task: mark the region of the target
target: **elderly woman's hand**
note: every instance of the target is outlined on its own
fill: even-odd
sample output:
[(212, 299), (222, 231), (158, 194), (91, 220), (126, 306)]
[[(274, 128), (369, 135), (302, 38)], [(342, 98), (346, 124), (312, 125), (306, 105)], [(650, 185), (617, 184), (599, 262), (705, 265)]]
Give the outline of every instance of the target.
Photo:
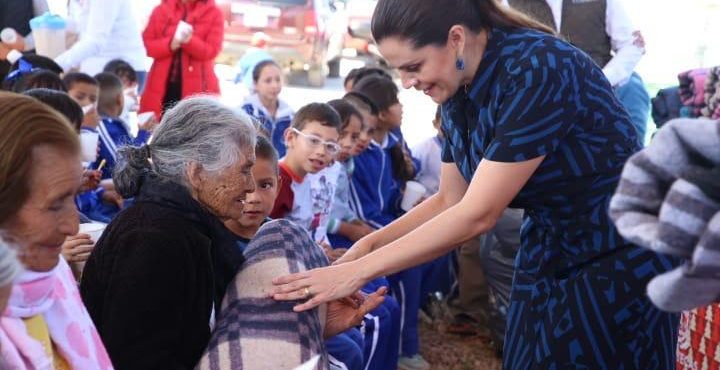
[(379, 306), (384, 301), (384, 297), (387, 292), (387, 287), (381, 287), (375, 292), (369, 295), (358, 292), (352, 296), (328, 302), (327, 307), (327, 317), (323, 334), (325, 338), (329, 338), (345, 331), (352, 327), (360, 325), (365, 315)]

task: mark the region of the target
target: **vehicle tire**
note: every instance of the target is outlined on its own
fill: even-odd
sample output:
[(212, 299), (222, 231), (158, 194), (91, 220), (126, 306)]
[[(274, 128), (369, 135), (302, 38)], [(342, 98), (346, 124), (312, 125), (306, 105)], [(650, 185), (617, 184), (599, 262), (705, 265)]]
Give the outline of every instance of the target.
[(328, 61), (328, 77), (332, 78), (336, 78), (340, 77), (340, 58), (337, 58), (332, 60)]

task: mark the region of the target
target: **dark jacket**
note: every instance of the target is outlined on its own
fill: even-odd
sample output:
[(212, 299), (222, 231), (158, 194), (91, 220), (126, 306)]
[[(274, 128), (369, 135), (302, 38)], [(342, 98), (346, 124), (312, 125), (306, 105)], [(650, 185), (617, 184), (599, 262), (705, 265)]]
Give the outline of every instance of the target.
[(217, 218), (209, 213), (180, 185), (150, 177), (144, 181), (134, 205), (119, 214), (109, 226), (98, 242), (85, 267), (81, 285), (82, 298), (117, 369), (193, 369), (209, 341), (211, 314), (214, 308), (217, 316), (227, 286), (243, 261), (233, 237)]
[(199, 93), (220, 94), (219, 82), (214, 72), (215, 59), (221, 51), (224, 32), (224, 24), (222, 12), (215, 4), (214, 0), (198, 1), (191, 5), (185, 17), (183, 5), (180, 0), (165, 0), (153, 10), (147, 26), (143, 33), (143, 39), (148, 55), (154, 59), (141, 100), (140, 112), (154, 112), (160, 117), (168, 79), (170, 75), (174, 52), (169, 48), (180, 19), (193, 26), (192, 38), (178, 49), (181, 54), (181, 76), (182, 86), (181, 97), (185, 97)]

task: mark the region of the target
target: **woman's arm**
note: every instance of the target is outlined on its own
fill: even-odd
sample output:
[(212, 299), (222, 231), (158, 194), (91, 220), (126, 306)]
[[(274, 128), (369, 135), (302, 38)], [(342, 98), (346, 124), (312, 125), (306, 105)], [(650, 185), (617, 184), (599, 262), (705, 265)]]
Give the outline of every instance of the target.
[[(399, 220), (376, 241), (386, 241), (385, 237), (397, 237), (383, 248), (355, 261), (302, 273), (282, 277), (275, 280), (276, 287), (273, 298), (281, 300), (294, 300), (305, 298), (308, 289), (313, 297), (306, 302), (295, 307), (296, 311), (306, 310), (328, 301), (349, 295), (373, 278), (399, 271), (431, 260), (446, 253), (465, 241), (492, 228), (503, 211), (522, 188), (543, 161), (544, 155), (528, 161), (513, 163), (482, 161), (466, 193), (459, 202), (418, 227), (413, 226), (414, 221), (437, 214), (427, 207), (421, 207), (414, 217), (412, 212)], [(404, 237), (399, 231), (408, 231)]]
[(345, 263), (359, 258), (377, 249), (382, 247), (408, 233), (447, 209), (460, 202), (468, 188), (468, 184), (454, 163), (443, 163), (441, 169), (441, 176), (439, 192), (426, 200), (398, 219), (387, 226), (361, 239), (341, 258), (335, 264)]
[(222, 47), (222, 43), (224, 35), (224, 22), (222, 14), (219, 10), (214, 12), (208, 13), (214, 18), (209, 22), (211, 25), (211, 29), (207, 36), (202, 37), (194, 32), (190, 40), (186, 43), (182, 44), (181, 48), (185, 52), (189, 54), (192, 58), (200, 60), (214, 60), (220, 52)]

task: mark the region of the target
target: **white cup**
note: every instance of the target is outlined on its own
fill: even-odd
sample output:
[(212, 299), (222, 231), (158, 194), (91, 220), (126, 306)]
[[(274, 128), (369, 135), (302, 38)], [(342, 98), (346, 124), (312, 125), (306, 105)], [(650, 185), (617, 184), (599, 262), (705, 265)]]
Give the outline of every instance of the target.
[(189, 33), (193, 31), (193, 26), (188, 23), (181, 20), (180, 20), (176, 29), (176, 31), (174, 35), (174, 39), (178, 41), (180, 41), (184, 39)]
[(80, 135), (81, 146), (82, 152), (82, 162), (95, 162), (97, 158), (97, 153), (99, 138), (99, 134), (95, 132), (86, 131), (82, 131)]
[(153, 112), (144, 112), (139, 114), (138, 115), (138, 124), (141, 126), (145, 125), (149, 120), (155, 116), (155, 113)]
[(405, 192), (401, 203), (401, 207), (404, 211), (408, 211), (414, 207), (426, 194), (426, 189), (421, 183), (414, 181), (408, 181), (406, 184)]
[(79, 224), (79, 234), (88, 234), (95, 244), (99, 240), (108, 224), (96, 222), (90, 223)]
[(7, 44), (14, 44), (17, 40), (17, 33), (14, 29), (10, 28), (4, 28), (0, 33), (0, 41)]

